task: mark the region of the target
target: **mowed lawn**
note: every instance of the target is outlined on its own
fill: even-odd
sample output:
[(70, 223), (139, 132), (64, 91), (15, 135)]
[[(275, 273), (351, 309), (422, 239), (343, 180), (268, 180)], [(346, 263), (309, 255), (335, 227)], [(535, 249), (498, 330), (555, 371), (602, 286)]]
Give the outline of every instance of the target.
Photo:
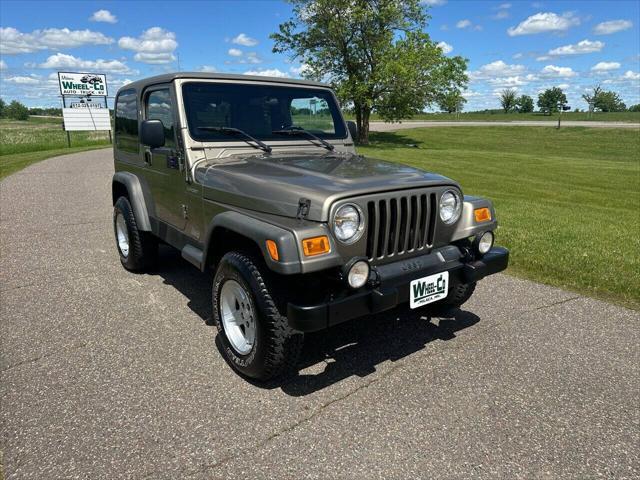
[(26, 121), (20, 121), (5, 119), (0, 119), (0, 179), (31, 164), (49, 157), (96, 148), (101, 148), (109, 145), (108, 132), (70, 132), (72, 149), (68, 148), (66, 132), (62, 128), (62, 118), (49, 118), (31, 117)]
[(494, 201), (500, 226), (496, 242), (511, 249), (509, 273), (640, 309), (640, 130), (572, 128), (557, 130), (546, 127), (458, 127), (404, 130), (396, 133), (371, 133), (371, 145), (357, 148), (362, 154), (404, 163), (448, 176), (460, 182), (464, 193), (485, 196)]

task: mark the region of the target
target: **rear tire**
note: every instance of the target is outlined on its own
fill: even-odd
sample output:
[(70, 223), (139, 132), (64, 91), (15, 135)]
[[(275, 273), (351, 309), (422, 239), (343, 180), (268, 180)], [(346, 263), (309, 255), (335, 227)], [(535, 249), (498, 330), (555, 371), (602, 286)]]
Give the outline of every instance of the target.
[(281, 312), (278, 306), (284, 304), (275, 297), (273, 282), (269, 281), (270, 273), (262, 260), (240, 252), (228, 252), (220, 261), (214, 278), (212, 293), (214, 321), (218, 331), (223, 353), (229, 363), (239, 372), (245, 376), (263, 381), (282, 375), (295, 368), (303, 343), (303, 334), (290, 328), (286, 317)]
[(122, 265), (129, 271), (141, 271), (146, 269), (154, 264), (157, 256), (158, 246), (156, 239), (152, 236), (150, 232), (143, 232), (138, 230), (137, 223), (129, 200), (125, 197), (119, 197), (114, 206), (113, 222), (116, 244)]

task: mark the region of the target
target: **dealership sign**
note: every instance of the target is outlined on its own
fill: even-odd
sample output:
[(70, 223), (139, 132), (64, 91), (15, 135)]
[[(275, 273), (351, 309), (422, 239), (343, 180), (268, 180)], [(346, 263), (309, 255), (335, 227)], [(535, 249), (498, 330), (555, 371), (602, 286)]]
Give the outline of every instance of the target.
[[(111, 120), (107, 102), (107, 87), (106, 76), (102, 74), (67, 72), (58, 72), (59, 85), (62, 98), (64, 127), (66, 131), (111, 131)], [(69, 145), (71, 139), (67, 133)]]
[(80, 73), (58, 72), (59, 84), (61, 95), (66, 96), (107, 96), (107, 89), (106, 76), (102, 74)]

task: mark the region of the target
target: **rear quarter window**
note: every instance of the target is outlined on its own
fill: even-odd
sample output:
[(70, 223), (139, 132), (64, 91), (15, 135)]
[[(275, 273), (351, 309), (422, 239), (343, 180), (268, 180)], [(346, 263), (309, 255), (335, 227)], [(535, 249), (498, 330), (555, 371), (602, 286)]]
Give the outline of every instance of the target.
[(119, 93), (116, 99), (115, 114), (115, 141), (116, 149), (124, 152), (139, 153), (138, 120), (138, 112), (137, 93), (133, 88), (129, 90), (125, 90)]

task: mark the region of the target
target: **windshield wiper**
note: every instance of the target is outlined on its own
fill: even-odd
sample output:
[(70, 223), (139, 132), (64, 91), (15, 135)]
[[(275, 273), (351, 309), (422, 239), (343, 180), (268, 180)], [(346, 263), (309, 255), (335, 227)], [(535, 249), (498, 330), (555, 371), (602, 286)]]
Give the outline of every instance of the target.
[(243, 136), (247, 139), (255, 143), (257, 145), (253, 145), (248, 140), (247, 143), (268, 153), (272, 153), (272, 148), (263, 142), (255, 138), (249, 134), (242, 130), (236, 128), (230, 127), (201, 126), (198, 126), (197, 129), (207, 131), (219, 132), (228, 135), (239, 135)]
[(272, 134), (285, 135), (296, 135), (303, 134), (308, 136), (320, 142), (324, 147), (331, 151), (335, 149), (334, 145), (319, 137), (310, 132), (302, 127), (290, 125), (279, 130), (272, 131)]

